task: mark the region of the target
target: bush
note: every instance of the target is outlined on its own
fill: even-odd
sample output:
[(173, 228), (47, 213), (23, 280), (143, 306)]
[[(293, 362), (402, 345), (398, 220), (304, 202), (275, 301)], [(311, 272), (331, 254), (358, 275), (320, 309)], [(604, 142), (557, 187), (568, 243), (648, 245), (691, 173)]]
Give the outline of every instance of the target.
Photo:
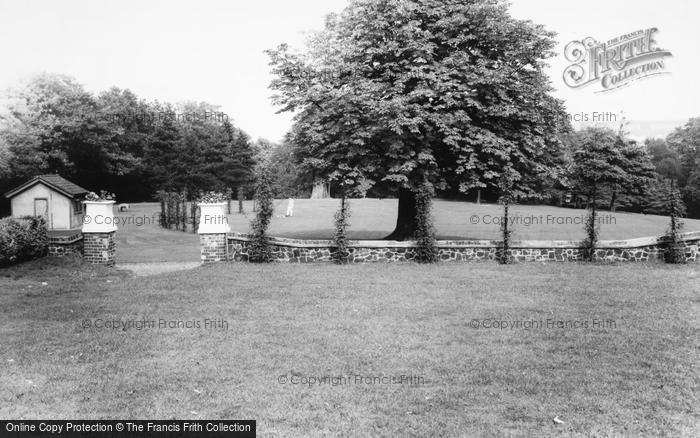
[(0, 219), (0, 266), (5, 266), (11, 264), (45, 255), (48, 247), (48, 237), (46, 224), (43, 218), (39, 217), (24, 217), (19, 219), (9, 218)]
[(584, 261), (593, 261), (599, 238), (599, 228), (597, 222), (597, 214), (595, 204), (589, 207), (585, 224), (586, 238), (583, 242)]
[(683, 216), (684, 208), (680, 193), (676, 188), (672, 185), (668, 195), (667, 211), (670, 218), (670, 224), (669, 229), (665, 237), (666, 245), (664, 256), (666, 262), (672, 264), (682, 264), (686, 263), (685, 248), (684, 242), (680, 239), (680, 234), (683, 228), (683, 224), (680, 218)]
[(267, 234), (267, 230), (270, 224), (274, 209), (270, 175), (268, 170), (263, 169), (259, 175), (256, 190), (256, 201), (258, 205), (258, 210), (255, 218), (251, 224), (251, 238), (249, 250), (249, 261), (256, 263), (269, 263), (272, 259), (271, 250)]
[(501, 177), (499, 184), (501, 194), (499, 198), (499, 202), (503, 207), (504, 214), (501, 222), (502, 242), (502, 247), (498, 255), (499, 262), (502, 264), (511, 264), (513, 261), (510, 252), (510, 244), (512, 235), (512, 231), (509, 227), (509, 206), (515, 201), (515, 197), (513, 193), (514, 177), (512, 171), (506, 171)]
[(334, 219), (335, 231), (333, 237), (335, 247), (331, 255), (334, 262), (338, 264), (343, 264), (348, 263), (349, 253), (348, 247), (347, 228), (349, 225), (348, 221), (350, 214), (349, 204), (344, 196), (341, 201), (341, 207), (335, 214)]
[(438, 261), (438, 252), (436, 246), (435, 228), (434, 227), (431, 213), (432, 205), (432, 198), (434, 193), (432, 185), (426, 182), (421, 186), (416, 194), (416, 238), (417, 242), (416, 255), (416, 261), (420, 263), (434, 263)]

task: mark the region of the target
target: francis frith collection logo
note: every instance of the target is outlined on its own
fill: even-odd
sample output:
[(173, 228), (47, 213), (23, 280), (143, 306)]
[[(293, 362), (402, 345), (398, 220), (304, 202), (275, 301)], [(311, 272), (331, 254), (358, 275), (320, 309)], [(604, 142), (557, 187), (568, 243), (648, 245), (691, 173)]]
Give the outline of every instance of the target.
[(571, 64), (564, 71), (563, 79), (567, 86), (574, 88), (579, 88), (597, 83), (602, 87), (596, 92), (604, 92), (618, 89), (640, 79), (666, 73), (665, 57), (673, 56), (670, 52), (657, 46), (655, 35), (659, 29), (651, 28), (622, 35), (605, 42), (598, 42), (590, 36), (582, 40), (573, 41), (566, 45), (564, 52), (565, 57)]

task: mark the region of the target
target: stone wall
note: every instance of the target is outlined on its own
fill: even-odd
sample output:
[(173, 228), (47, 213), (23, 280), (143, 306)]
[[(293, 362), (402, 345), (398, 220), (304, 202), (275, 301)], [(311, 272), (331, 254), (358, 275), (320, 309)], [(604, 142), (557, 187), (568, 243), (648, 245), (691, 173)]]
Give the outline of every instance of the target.
[[(617, 241), (600, 241), (593, 260), (601, 262), (647, 262), (662, 261), (664, 253), (663, 237), (649, 237), (645, 238)], [(510, 254), (516, 262), (561, 262), (582, 260), (584, 251), (580, 242), (570, 241), (514, 241), (511, 245)], [(332, 242), (325, 240), (302, 240), (271, 238), (273, 260), (277, 262), (298, 263), (331, 262)], [(414, 260), (415, 255), (415, 242), (379, 241), (351, 241), (349, 261), (353, 263), (378, 262), (402, 262)], [(236, 261), (248, 262), (249, 236), (242, 234), (202, 234), (200, 238), (203, 262)], [(500, 252), (501, 241), (485, 240), (473, 240), (469, 241), (437, 241), (439, 260), (447, 262), (461, 262), (491, 260), (496, 260)], [(686, 255), (689, 261), (700, 261), (700, 232), (693, 232), (682, 235), (686, 245)]]

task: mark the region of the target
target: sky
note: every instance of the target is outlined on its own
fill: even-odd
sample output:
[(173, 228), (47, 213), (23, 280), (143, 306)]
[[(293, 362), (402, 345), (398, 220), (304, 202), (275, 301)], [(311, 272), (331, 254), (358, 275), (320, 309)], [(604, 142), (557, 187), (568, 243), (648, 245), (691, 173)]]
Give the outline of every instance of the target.
[[(277, 108), (271, 104), (268, 86), (272, 78), (265, 51), (283, 43), (301, 49), (308, 34), (322, 28), (325, 14), (342, 11), (348, 0), (263, 0), (251, 1), (229, 0), (168, 1), (0, 0), (0, 90), (18, 86), (34, 74), (44, 72), (67, 74), (77, 79), (88, 90), (96, 93), (114, 86), (130, 89), (141, 98), (173, 102), (204, 101), (218, 105), (240, 127), (253, 137), (279, 141), (291, 125), (291, 114), (276, 114)], [(696, 23), (700, 13), (700, 3), (693, 0), (638, 0), (631, 2), (596, 0), (573, 2), (558, 0), (513, 0), (510, 11), (514, 17), (531, 20), (557, 33), (557, 56), (549, 60), (548, 72), (556, 96), (563, 99), (572, 118), (606, 120), (600, 124), (617, 128), (623, 117), (628, 121), (627, 130), (633, 138), (642, 139), (648, 136), (664, 136), (691, 117), (700, 117), (700, 88), (698, 84), (700, 28)], [(563, 82), (563, 70), (570, 64), (564, 56), (564, 48), (568, 42), (591, 37), (601, 42), (642, 29), (657, 28), (656, 45), (671, 52), (672, 56), (664, 58), (664, 73), (632, 82), (628, 86), (602, 93), (594, 86), (572, 89)]]

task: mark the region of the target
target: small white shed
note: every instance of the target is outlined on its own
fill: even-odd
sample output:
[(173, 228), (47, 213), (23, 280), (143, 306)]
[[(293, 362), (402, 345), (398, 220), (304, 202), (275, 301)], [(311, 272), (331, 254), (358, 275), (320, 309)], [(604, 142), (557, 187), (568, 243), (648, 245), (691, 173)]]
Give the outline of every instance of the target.
[(57, 175), (40, 175), (12, 190), (4, 195), (11, 200), (12, 217), (31, 216), (44, 216), (49, 230), (67, 230), (78, 229), (82, 227), (84, 214), (82, 201), (89, 191)]

